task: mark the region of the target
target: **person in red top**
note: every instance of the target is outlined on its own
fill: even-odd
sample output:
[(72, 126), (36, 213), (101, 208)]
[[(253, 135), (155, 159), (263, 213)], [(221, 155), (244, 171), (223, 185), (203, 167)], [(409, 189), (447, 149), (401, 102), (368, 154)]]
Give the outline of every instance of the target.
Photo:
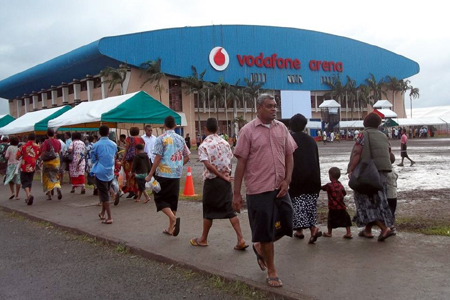
[(331, 182), (324, 185), (320, 188), (324, 191), (327, 191), (329, 212), (328, 215), (328, 232), (323, 234), (324, 237), (332, 237), (332, 229), (334, 228), (345, 227), (347, 231), (343, 237), (347, 239), (352, 239), (352, 236), (350, 228), (352, 225), (351, 219), (347, 211), (345, 206), (344, 199), (346, 192), (342, 184), (338, 180), (341, 174), (340, 169), (336, 167), (329, 168), (329, 178)]
[(125, 193), (129, 193), (126, 198), (132, 198), (137, 199), (138, 189), (137, 182), (134, 176), (131, 171), (132, 171), (132, 166), (134, 158), (136, 154), (136, 145), (139, 144), (145, 145), (145, 141), (138, 135), (140, 131), (138, 127), (130, 127), (130, 137), (126, 138), (126, 143), (125, 152), (123, 156), (122, 163), (123, 168), (126, 175), (126, 186), (121, 189)]
[(52, 192), (56, 187), (58, 195), (58, 199), (61, 200), (62, 198), (61, 188), (60, 181), (60, 158), (59, 154), (61, 151), (61, 144), (58, 140), (54, 138), (54, 130), (50, 128), (47, 131), (48, 139), (43, 142), (40, 148), (41, 157), (42, 159), (46, 151), (51, 151), (53, 150), (56, 154), (56, 158), (47, 161), (43, 161), (42, 176), (42, 181), (44, 193), (48, 196), (47, 200), (52, 200)]
[(410, 159), (407, 153), (407, 146), (408, 138), (406, 134), (406, 129), (402, 129), (401, 146), (401, 156), (402, 160), (400, 164), (397, 165), (400, 166), (404, 166), (403, 162), (406, 157), (411, 162), (411, 166), (413, 166), (415, 164), (415, 160), (414, 162), (411, 158)]
[(26, 196), (25, 202), (29, 205), (33, 204), (34, 197), (31, 194), (31, 190), (36, 166), (36, 162), (40, 154), (39, 146), (35, 142), (36, 138), (35, 133), (30, 133), (28, 136), (28, 140), (26, 144), (19, 148), (16, 154), (16, 159), (22, 159), (21, 165), (21, 169), (20, 178), (23, 189), (25, 190)]

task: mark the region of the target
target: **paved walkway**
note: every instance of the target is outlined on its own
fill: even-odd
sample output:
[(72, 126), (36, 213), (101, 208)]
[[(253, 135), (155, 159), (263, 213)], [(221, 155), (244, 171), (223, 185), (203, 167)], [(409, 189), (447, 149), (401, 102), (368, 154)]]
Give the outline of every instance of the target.
[[(336, 230), (332, 238), (320, 238), (315, 245), (307, 245), (308, 234), (305, 240), (285, 238), (276, 243), (276, 265), (285, 287), (279, 289), (268, 288), (265, 284), (265, 273), (260, 271), (251, 248), (242, 252), (233, 250), (236, 240), (234, 232), (228, 220), (216, 220), (210, 232), (209, 247), (192, 247), (189, 242), (190, 238), (200, 236), (202, 223), (202, 214), (201, 203), (180, 201), (178, 214), (181, 218), (181, 233), (177, 238), (161, 234), (167, 225), (167, 218), (161, 213), (157, 213), (153, 201), (145, 204), (123, 199), (117, 207), (112, 206), (114, 225), (102, 225), (97, 215), (100, 209), (96, 204), (98, 200), (88, 188), (86, 195), (69, 194), (70, 185), (63, 185), (63, 200), (46, 201), (41, 189), (41, 183), (34, 181), (34, 191), (35, 198), (33, 206), (28, 206), (23, 202), (24, 193), (22, 189), (20, 201), (8, 200), (9, 188), (5, 186), (0, 187), (1, 194), (0, 207), (7, 211), (14, 211), (33, 218), (50, 222), (58, 226), (126, 245), (134, 252), (148, 257), (187, 266), (204, 272), (221, 276), (234, 280), (240, 280), (256, 287), (278, 293), (294, 299), (450, 299), (450, 257), (448, 253), (450, 246), (450, 238), (401, 233), (383, 243), (356, 237), (358, 228), (353, 228), (354, 240), (342, 239), (345, 230)], [(240, 216), (243, 233), (249, 243), (251, 238), (247, 214), (245, 210)]]

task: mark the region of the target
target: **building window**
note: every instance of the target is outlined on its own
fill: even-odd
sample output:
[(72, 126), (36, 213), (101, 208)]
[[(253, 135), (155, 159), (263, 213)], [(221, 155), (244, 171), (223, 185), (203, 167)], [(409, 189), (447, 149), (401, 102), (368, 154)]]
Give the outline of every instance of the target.
[(63, 93), (62, 92), (62, 88), (58, 88), (57, 91), (57, 95), (58, 99), (60, 96), (61, 98)]
[(101, 78), (99, 77), (95, 77), (94, 80), (94, 89), (97, 88), (101, 87)]
[(69, 96), (70, 94), (74, 94), (74, 86), (73, 85), (69, 85), (68, 88), (68, 92)]
[(51, 91), (48, 91), (47, 94), (47, 99), (52, 99), (52, 95)]
[(169, 107), (174, 110), (177, 111), (182, 111), (182, 98), (181, 81), (179, 80), (169, 80)]
[(82, 91), (86, 91), (87, 89), (87, 81), (82, 81), (80, 85), (80, 90)]
[(38, 94), (38, 102), (42, 102), (42, 94)]

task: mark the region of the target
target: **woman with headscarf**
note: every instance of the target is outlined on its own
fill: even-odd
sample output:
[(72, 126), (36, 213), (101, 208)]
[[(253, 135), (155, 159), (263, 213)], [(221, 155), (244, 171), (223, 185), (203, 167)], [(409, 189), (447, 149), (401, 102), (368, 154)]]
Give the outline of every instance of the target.
[(122, 160), (122, 164), (126, 177), (126, 186), (121, 189), (125, 193), (129, 193), (126, 198), (132, 198), (137, 199), (138, 190), (137, 183), (135, 179), (134, 174), (132, 174), (132, 168), (133, 160), (136, 154), (136, 145), (139, 144), (145, 145), (145, 141), (138, 135), (140, 131), (138, 127), (130, 127), (130, 135), (132, 136), (126, 138), (126, 144), (124, 154)]
[[(373, 225), (377, 225), (381, 230), (378, 241), (383, 241), (391, 236), (395, 234), (390, 228), (393, 224), (393, 217), (387, 199), (387, 173), (391, 172), (392, 168), (389, 151), (390, 148), (388, 140), (385, 134), (378, 130), (381, 123), (381, 117), (374, 113), (370, 113), (365, 118), (363, 124), (365, 129), (356, 136), (356, 142), (352, 151), (348, 168), (349, 179), (360, 161), (365, 161), (373, 159), (381, 180), (382, 185), (382, 189), (376, 193), (368, 195), (354, 190), (354, 197), (356, 208), (356, 213), (354, 220), (358, 227), (365, 227), (358, 235), (365, 238), (373, 238), (372, 231)], [(368, 147), (370, 151), (363, 152), (364, 147)]]
[(73, 157), (72, 161), (69, 165), (69, 173), (72, 186), (71, 193), (74, 193), (76, 188), (79, 187), (81, 188), (81, 194), (85, 194), (85, 164), (86, 148), (85, 144), (81, 139), (81, 132), (74, 132), (72, 135), (72, 141), (68, 148), (68, 153), (72, 153)]
[(294, 211), (293, 222), (293, 227), (295, 231), (294, 236), (300, 239), (304, 239), (303, 229), (310, 229), (311, 235), (309, 243), (314, 244), (318, 237), (322, 236), (322, 233), (316, 225), (317, 219), (317, 201), (321, 187), (319, 157), (317, 143), (311, 136), (303, 132), (307, 123), (307, 119), (302, 114), (296, 114), (290, 120), (290, 128), (294, 139), (298, 146), (294, 153), (294, 166), (289, 191)]
[[(41, 158), (43, 160), (42, 175), (43, 192), (47, 194), (47, 200), (52, 200), (52, 192), (56, 187), (58, 195), (58, 199), (61, 201), (62, 197), (60, 181), (60, 160), (61, 144), (58, 140), (54, 138), (54, 130), (50, 128), (47, 131), (48, 139), (43, 142), (40, 148)], [(50, 159), (46, 159), (47, 153), (54, 153), (54, 158)]]

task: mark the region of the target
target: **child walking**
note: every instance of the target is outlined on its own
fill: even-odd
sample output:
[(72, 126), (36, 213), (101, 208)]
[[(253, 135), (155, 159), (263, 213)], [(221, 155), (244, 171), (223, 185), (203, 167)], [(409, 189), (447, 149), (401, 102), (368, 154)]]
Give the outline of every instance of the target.
[(340, 169), (336, 167), (329, 168), (329, 178), (331, 182), (326, 184), (321, 187), (322, 190), (327, 191), (329, 212), (328, 215), (328, 232), (323, 234), (324, 237), (332, 237), (332, 229), (334, 228), (345, 227), (347, 232), (343, 237), (347, 239), (352, 239), (352, 236), (350, 228), (352, 224), (351, 219), (347, 211), (345, 206), (344, 199), (346, 192), (339, 180), (341, 174)]
[[(398, 175), (395, 171), (393, 167), (391, 172), (387, 173), (387, 197), (388, 203), (394, 219), (394, 223), (395, 225), (395, 214), (397, 203), (397, 183)], [(395, 155), (392, 153), (390, 153), (390, 158), (391, 164), (394, 164), (395, 160)], [(394, 225), (393, 227), (391, 227), (391, 231), (395, 233), (396, 229)]]
[(132, 169), (132, 174), (134, 174), (138, 187), (138, 194), (137, 198), (134, 202), (139, 202), (143, 193), (145, 197), (144, 204), (149, 202), (150, 198), (146, 191), (145, 184), (146, 183), (145, 178), (150, 172), (151, 168), (147, 153), (144, 152), (144, 145), (138, 144), (134, 147), (136, 147), (137, 153), (133, 160)]

